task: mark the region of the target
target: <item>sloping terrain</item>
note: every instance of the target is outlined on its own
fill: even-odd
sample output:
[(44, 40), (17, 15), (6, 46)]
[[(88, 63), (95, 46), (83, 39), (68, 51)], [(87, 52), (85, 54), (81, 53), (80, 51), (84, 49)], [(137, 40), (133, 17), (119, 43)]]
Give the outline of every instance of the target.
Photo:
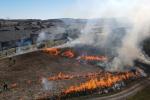
[[(28, 100), (37, 98), (45, 93), (45, 91), (41, 83), (41, 78), (44, 77), (50, 77), (48, 76), (59, 74), (57, 73), (61, 72), (69, 74), (78, 74), (83, 73), (100, 71), (100, 68), (88, 65), (83, 65), (78, 63), (74, 60), (55, 56), (52, 56), (42, 52), (38, 51), (36, 52), (34, 52), (17, 56), (11, 58), (7, 58), (0, 61), (0, 79), (1, 89), (3, 88), (3, 84), (6, 83), (7, 83), (9, 89), (5, 91), (2, 90), (0, 93), (0, 100), (9, 100), (11, 97), (11, 100), (15, 100), (19, 99)], [(73, 80), (68, 82), (65, 82), (61, 85), (59, 86), (64, 87), (68, 85), (66, 84), (72, 84)], [(79, 80), (81, 79), (76, 79)], [(76, 82), (78, 81), (73, 81)]]

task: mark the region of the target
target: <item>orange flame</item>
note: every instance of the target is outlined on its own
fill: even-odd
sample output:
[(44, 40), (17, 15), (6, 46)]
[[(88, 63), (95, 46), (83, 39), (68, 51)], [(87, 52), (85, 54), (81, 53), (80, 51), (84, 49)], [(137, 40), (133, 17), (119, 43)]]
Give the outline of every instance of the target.
[(61, 49), (57, 48), (47, 48), (43, 50), (43, 51), (52, 55), (57, 56), (59, 55), (64, 57), (73, 58), (75, 56), (73, 51), (69, 50), (67, 50), (63, 52), (62, 53)]
[(60, 51), (58, 48), (47, 48), (43, 50), (45, 52), (56, 56), (59, 55)]
[(27, 84), (31, 84), (31, 80), (27, 80)]
[(60, 72), (57, 76), (53, 76), (48, 78), (48, 80), (58, 80), (61, 79), (59, 80), (64, 79), (71, 79), (73, 77), (70, 75), (71, 76), (67, 75), (66, 75)]
[(16, 88), (17, 87), (17, 83), (14, 83), (9, 86), (12, 88)]
[(104, 56), (80, 56), (79, 59), (84, 60), (97, 61), (104, 61), (108, 59)]
[(136, 77), (137, 76), (133, 73), (131, 72), (127, 72), (125, 73), (114, 75), (113, 75), (109, 73), (106, 74), (106, 77), (97, 78), (91, 79), (88, 81), (79, 85), (80, 86), (72, 86), (68, 88), (68, 89), (63, 92), (63, 93), (67, 94), (70, 93), (77, 92), (85, 90), (90, 90), (103, 87), (109, 87), (116, 83), (117, 82), (124, 80), (126, 80), (132, 77)]
[(72, 58), (75, 56), (73, 52), (70, 50), (63, 52), (61, 55), (65, 57)]
[(99, 72), (95, 72), (97, 73), (92, 72), (94, 73), (90, 72), (92, 73), (80, 74), (82, 75), (76, 74), (75, 75), (63, 74), (61, 71), (59, 74), (55, 76), (49, 77), (48, 78), (49, 82), (51, 80), (59, 80), (68, 79), (79, 78), (83, 77), (81, 78), (87, 78), (96, 77), (102, 73)]

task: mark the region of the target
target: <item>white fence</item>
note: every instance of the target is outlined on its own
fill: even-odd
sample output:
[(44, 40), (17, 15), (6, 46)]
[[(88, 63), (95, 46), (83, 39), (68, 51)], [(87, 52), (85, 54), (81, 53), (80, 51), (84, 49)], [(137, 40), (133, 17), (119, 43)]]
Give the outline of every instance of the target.
[(30, 45), (26, 46), (23, 46), (14, 48), (10, 48), (10, 49), (0, 51), (0, 59), (12, 56), (22, 54), (22, 53), (31, 52), (37, 50), (37, 46), (35, 45)]
[[(4, 58), (13, 56), (25, 53), (34, 51), (38, 50), (37, 45), (34, 44), (34, 45), (23, 46), (19, 47), (12, 48), (5, 50), (0, 51), (0, 59), (3, 59)], [(46, 41), (41, 43), (45, 46), (41, 48), (56, 46), (59, 45), (60, 45), (65, 43), (62, 39), (62, 41)]]

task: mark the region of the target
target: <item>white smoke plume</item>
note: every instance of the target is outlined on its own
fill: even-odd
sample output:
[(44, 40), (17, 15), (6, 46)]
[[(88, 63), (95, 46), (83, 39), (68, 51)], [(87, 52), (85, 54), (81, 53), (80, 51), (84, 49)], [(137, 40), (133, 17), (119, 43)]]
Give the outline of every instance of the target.
[(41, 42), (45, 40), (46, 40), (47, 36), (46, 38), (46, 33), (45, 32), (41, 32), (38, 37), (37, 40), (37, 42)]
[(129, 17), (132, 22), (132, 26), (131, 30), (129, 30), (125, 37), (124, 37), (122, 41), (122, 45), (121, 48), (118, 48), (118, 56), (113, 62), (113, 66), (117, 68), (119, 68), (121, 66), (128, 65), (133, 66), (133, 60), (137, 59), (141, 59), (144, 57), (140, 54), (142, 54), (142, 51), (140, 45), (141, 42), (148, 37), (150, 37), (150, 29), (149, 31), (150, 25), (150, 14), (148, 14), (148, 13), (150, 9), (150, 7), (147, 5), (150, 4), (150, 2), (148, 2), (144, 1), (139, 3), (142, 3), (136, 6), (137, 8), (133, 9), (136, 11), (129, 14), (131, 16)]
[(52, 81), (48, 81), (46, 78), (42, 78), (42, 81), (43, 89), (46, 90), (52, 91), (54, 88), (54, 83)]
[[(149, 37), (150, 37), (150, 12), (149, 14), (150, 8), (150, 1), (148, 0), (98, 0), (86, 0), (80, 1), (82, 0), (78, 0), (77, 6), (80, 6), (75, 8), (80, 11), (80, 10), (84, 12), (80, 13), (76, 13), (80, 15), (84, 14), (85, 14), (87, 18), (102, 18), (106, 19), (106, 21), (102, 26), (103, 28), (101, 33), (99, 34), (94, 34), (93, 31), (93, 27), (96, 26), (92, 24), (90, 20), (87, 24), (85, 28), (81, 30), (81, 34), (78, 39), (71, 41), (66, 44), (59, 46), (60, 47), (74, 46), (78, 45), (83, 44), (93, 45), (101, 47), (106, 47), (106, 48), (111, 45), (107, 45), (107, 44), (114, 35), (113, 31), (112, 31), (115, 26), (117, 27), (120, 26), (126, 27), (127, 25), (126, 33), (120, 41), (121, 45), (115, 48), (115, 50), (117, 54), (113, 61), (112, 62), (111, 67), (107, 68), (109, 70), (113, 71), (117, 70), (121, 70), (125, 67), (122, 66), (133, 66), (133, 61), (137, 59), (147, 59), (143, 56), (142, 50), (140, 46), (140, 43), (145, 39)], [(113, 18), (117, 20), (117, 22), (119, 22), (118, 26), (116, 26), (116, 24), (109, 22), (109, 18), (110, 19)], [(89, 7), (85, 8), (83, 2), (84, 1), (85, 2), (85, 4), (89, 4)], [(99, 22), (98, 19), (96, 23), (102, 23), (100, 22), (102, 21)], [(82, 16), (85, 17), (84, 15)]]
[(51, 27), (47, 29), (43, 30), (42, 30), (37, 39), (37, 43), (41, 43), (41, 42), (49, 40), (53, 40), (59, 38), (59, 36), (63, 34), (65, 32), (65, 28), (64, 27), (54, 26), (55, 27)]

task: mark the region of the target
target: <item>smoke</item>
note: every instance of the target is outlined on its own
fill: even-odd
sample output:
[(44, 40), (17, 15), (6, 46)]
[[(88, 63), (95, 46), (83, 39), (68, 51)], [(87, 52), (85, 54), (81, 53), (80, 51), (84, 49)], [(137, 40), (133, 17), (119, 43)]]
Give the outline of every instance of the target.
[(41, 32), (38, 37), (37, 40), (37, 42), (41, 42), (47, 39), (47, 36), (45, 32)]
[(45, 90), (53, 90), (54, 87), (54, 83), (52, 81), (48, 81), (46, 78), (42, 78), (42, 83), (44, 91)]
[(42, 30), (37, 39), (37, 43), (40, 43), (45, 41), (59, 39), (63, 37), (64, 36), (62, 36), (64, 32), (65, 34), (65, 28), (63, 27), (57, 26), (53, 26), (55, 27), (51, 27), (44, 30)]
[[(78, 12), (83, 11), (81, 15), (81, 13), (76, 13), (82, 16), (82, 14), (86, 14), (86, 18), (100, 18), (95, 20), (93, 19), (88, 20), (88, 21), (84, 29), (81, 30), (81, 35), (77, 39), (69, 41), (69, 42), (63, 45), (59, 46), (60, 47), (73, 47), (77, 45), (90, 45), (102, 48), (105, 48), (115, 53), (115, 57), (111, 64), (105, 69), (113, 71), (123, 70), (126, 66), (134, 66), (134, 60), (138, 59), (147, 60), (145, 57), (141, 48), (140, 43), (145, 39), (150, 36), (149, 27), (150, 29), (150, 12), (149, 14), (150, 8), (150, 1), (148, 0), (104, 0), (106, 1), (100, 0), (78, 0), (78, 2), (76, 6), (80, 6), (75, 8), (80, 11)], [(99, 25), (98, 29), (100, 29), (100, 32), (94, 32), (96, 29), (98, 23)], [(120, 28), (124, 29), (121, 31), (114, 31), (119, 29)], [(88, 7), (84, 5), (84, 3), (88, 5)]]
[(148, 13), (150, 9), (150, 7), (145, 3), (149, 3), (150, 5), (150, 2), (144, 2), (143, 0), (143, 3), (139, 4), (138, 7), (137, 7), (135, 12), (132, 12), (131, 16), (130, 14), (130, 19), (132, 22), (132, 27), (125, 36), (122, 41), (122, 45), (121, 48), (118, 48), (118, 54), (117, 58), (115, 58), (113, 62), (113, 66), (118, 68), (120, 66), (127, 66), (125, 65), (133, 66), (133, 61), (136, 59), (142, 59), (145, 57), (143, 56), (142, 55), (142, 50), (140, 46), (140, 43), (145, 39), (148, 37), (150, 37), (150, 31), (149, 33), (150, 29), (149, 31), (150, 25), (150, 14), (148, 14)]
[(16, 55), (22, 54), (28, 51), (32, 51), (31, 40), (22, 38), (18, 43), (17, 41), (17, 45), (18, 47), (16, 49)]

